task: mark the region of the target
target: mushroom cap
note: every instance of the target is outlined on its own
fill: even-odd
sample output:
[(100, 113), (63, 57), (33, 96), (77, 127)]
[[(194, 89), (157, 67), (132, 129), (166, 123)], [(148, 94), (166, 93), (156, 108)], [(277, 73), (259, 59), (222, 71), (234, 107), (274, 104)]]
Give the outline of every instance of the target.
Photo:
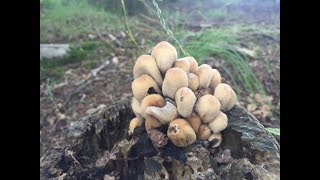
[(177, 110), (179, 114), (183, 117), (187, 117), (191, 116), (192, 112), (193, 112), (193, 108), (195, 104), (196, 100), (196, 97), (192, 90), (186, 87), (182, 87), (176, 92), (175, 97), (175, 101), (177, 105)]
[(227, 127), (228, 123), (228, 119), (225, 113), (224, 113), (220, 111), (213, 121), (208, 124), (209, 127), (213, 133), (218, 133), (222, 131)]
[(129, 135), (133, 134), (134, 130), (136, 127), (140, 127), (143, 123), (144, 122), (140, 119), (136, 117), (134, 118), (130, 121), (128, 133)]
[(149, 132), (150, 129), (154, 129), (162, 125), (162, 123), (160, 121), (153, 117), (149, 117), (151, 118), (146, 118), (145, 123), (145, 127), (147, 132)]
[(195, 106), (195, 110), (199, 115), (204, 123), (208, 123), (212, 121), (213, 121), (216, 116), (220, 111), (220, 107), (221, 107), (219, 102), (215, 96), (209, 94), (201, 97), (200, 98), (197, 102)]
[(155, 60), (152, 56), (148, 55), (141, 55), (137, 60), (133, 68), (133, 74), (135, 79), (139, 77), (144, 74), (148, 74), (149, 75), (155, 80), (157, 84), (160, 88), (162, 87), (163, 79), (161, 75), (160, 71)]
[(142, 121), (144, 120), (142, 116), (141, 117), (140, 107), (140, 103), (136, 98), (132, 97), (131, 106), (134, 113), (136, 117), (142, 120)]
[(190, 67), (190, 63), (188, 59), (186, 58), (179, 58), (181, 59), (177, 59), (174, 63), (174, 67), (176, 67), (180, 68), (186, 72), (188, 75)]
[(215, 133), (211, 134), (209, 138), (208, 137), (208, 141), (210, 142), (212, 148), (218, 147), (221, 143), (222, 141), (222, 137), (221, 133)]
[(142, 100), (141, 105), (140, 111), (143, 118), (145, 118), (145, 126), (147, 131), (152, 128), (154, 128), (158, 127), (162, 124), (159, 120), (152, 116), (147, 114), (146, 112), (146, 108), (151, 106), (162, 107), (165, 105), (165, 100), (161, 95), (157, 94), (152, 94), (147, 96)]
[(202, 123), (202, 121), (199, 115), (195, 113), (192, 113), (191, 116), (187, 117), (186, 119), (189, 123), (195, 132), (196, 133), (198, 132), (199, 128)]
[(232, 91), (232, 95), (230, 100), (225, 110), (225, 111), (229, 111), (231, 109), (237, 104), (239, 103), (237, 97), (236, 93), (234, 92), (236, 91)]
[(166, 101), (166, 105), (162, 107), (150, 106), (146, 108), (146, 112), (147, 114), (152, 116), (156, 118), (161, 122), (164, 124), (165, 124), (172, 121), (178, 117), (177, 107), (176, 107), (174, 102), (171, 101), (173, 100), (167, 99)]
[(177, 58), (177, 53), (176, 48), (169, 43), (165, 41), (163, 41), (159, 43), (152, 49), (151, 56), (154, 57), (161, 72), (163, 74), (170, 68), (172, 67), (174, 62)]
[(199, 80), (199, 88), (203, 88), (207, 89), (209, 86), (211, 82), (213, 75), (214, 72), (213, 72), (211, 67), (207, 64), (204, 64), (200, 65), (197, 69), (195, 73), (198, 76)]
[(196, 141), (196, 135), (194, 131), (188, 122), (184, 119), (182, 119), (178, 118), (178, 119), (173, 120), (170, 124), (167, 131), (168, 138), (172, 141), (173, 144), (179, 147), (186, 147), (192, 144)]
[(162, 91), (163, 95), (172, 99), (176, 98), (175, 97), (175, 94), (179, 88), (184, 87), (188, 87), (188, 79), (187, 75), (182, 69), (175, 67), (174, 68), (170, 68), (166, 73), (164, 79), (162, 87)]
[(140, 101), (141, 103), (142, 99), (148, 95), (151, 89), (159, 94), (161, 94), (161, 91), (158, 86), (154, 79), (149, 75), (145, 74), (144, 74), (134, 80), (131, 85), (133, 94), (136, 99), (137, 99), (139, 103)]
[(188, 76), (188, 86), (191, 90), (195, 92), (198, 88), (199, 86), (199, 80), (197, 75), (193, 73), (190, 73), (186, 76)]
[(197, 135), (198, 139), (203, 140), (207, 140), (212, 133), (210, 129), (207, 124), (201, 124), (198, 130)]
[(198, 63), (194, 58), (189, 56), (190, 57), (184, 57), (187, 58), (190, 64), (190, 67), (189, 72), (191, 73), (195, 73), (198, 67)]
[(211, 82), (209, 86), (210, 88), (214, 90), (217, 85), (221, 83), (221, 75), (218, 71), (217, 69), (212, 69), (213, 73), (213, 78), (212, 76)]
[(217, 98), (221, 105), (221, 111), (226, 112), (230, 110), (236, 103), (237, 102), (237, 98), (235, 93), (231, 87), (227, 84), (226, 83), (222, 83), (218, 85), (217, 85), (214, 91), (214, 96)]

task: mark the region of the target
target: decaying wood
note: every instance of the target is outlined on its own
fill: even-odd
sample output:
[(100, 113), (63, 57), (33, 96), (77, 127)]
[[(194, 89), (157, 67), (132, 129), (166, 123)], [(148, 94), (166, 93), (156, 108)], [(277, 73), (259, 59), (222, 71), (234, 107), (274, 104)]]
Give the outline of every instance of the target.
[[(226, 113), (229, 120), (229, 126), (222, 132), (223, 138), (222, 145), (217, 148), (212, 149), (207, 141), (197, 141), (191, 146), (183, 150), (184, 158), (183, 162), (178, 160), (181, 156), (173, 156), (169, 159), (164, 156), (159, 155), (155, 149), (141, 153), (138, 148), (131, 152), (125, 152), (127, 148), (132, 146), (131, 141), (128, 141), (127, 130), (129, 122), (134, 116), (130, 106), (131, 102), (128, 100), (115, 103), (106, 107), (104, 107), (74, 123), (64, 134), (66, 140), (58, 147), (53, 147), (41, 157), (40, 164), (40, 171), (41, 179), (59, 178), (70, 179), (102, 179), (106, 175), (120, 179), (139, 179), (150, 178), (150, 173), (156, 175), (151, 177), (157, 177), (173, 179), (178, 177), (173, 176), (172, 171), (178, 172), (174, 176), (182, 176), (186, 179), (279, 179), (280, 169), (280, 149), (279, 145), (272, 135), (267, 132), (254, 116), (250, 114), (242, 107), (236, 106)], [(144, 153), (151, 157), (138, 156)], [(155, 167), (145, 167), (147, 164), (152, 165)], [(115, 144), (119, 148), (115, 152)], [(153, 145), (151, 139), (149, 144)], [(170, 149), (167, 153), (173, 152)]]

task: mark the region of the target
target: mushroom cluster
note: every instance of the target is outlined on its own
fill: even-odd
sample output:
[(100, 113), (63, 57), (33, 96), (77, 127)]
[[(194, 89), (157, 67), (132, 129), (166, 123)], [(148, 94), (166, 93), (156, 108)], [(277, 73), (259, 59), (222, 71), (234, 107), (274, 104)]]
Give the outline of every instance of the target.
[(155, 46), (152, 50), (151, 55), (141, 55), (135, 63), (133, 70), (134, 80), (132, 83), (132, 91), (133, 95), (132, 102), (132, 109), (136, 117), (130, 121), (128, 134), (132, 134), (137, 127), (144, 125), (146, 129), (147, 133), (163, 124), (168, 124), (167, 136), (173, 144), (179, 147), (186, 147), (194, 143), (196, 139), (214, 141), (213, 147), (219, 146), (222, 140), (221, 132), (227, 127), (228, 119), (225, 113), (231, 109), (237, 102), (237, 97), (233, 89), (227, 84), (221, 82), (221, 76), (218, 70), (206, 64), (198, 65), (198, 62), (192, 57), (185, 57), (177, 59), (177, 52), (174, 46), (164, 40)]

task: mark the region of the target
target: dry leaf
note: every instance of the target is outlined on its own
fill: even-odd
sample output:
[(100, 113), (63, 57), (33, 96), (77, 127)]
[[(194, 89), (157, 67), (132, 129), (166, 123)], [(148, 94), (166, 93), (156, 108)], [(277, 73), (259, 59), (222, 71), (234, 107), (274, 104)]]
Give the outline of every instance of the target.
[(104, 180), (115, 180), (115, 177), (114, 176), (110, 176), (107, 174), (104, 176)]
[(47, 120), (50, 126), (53, 125), (56, 119), (56, 117), (55, 116), (51, 116), (47, 118)]
[(252, 112), (257, 109), (257, 105), (255, 104), (248, 104), (247, 106), (247, 110), (250, 112)]

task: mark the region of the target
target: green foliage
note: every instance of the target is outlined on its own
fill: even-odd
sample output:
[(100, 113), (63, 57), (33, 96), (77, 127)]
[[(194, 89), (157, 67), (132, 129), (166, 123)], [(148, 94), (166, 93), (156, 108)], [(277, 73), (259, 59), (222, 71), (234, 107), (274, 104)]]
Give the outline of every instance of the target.
[(205, 57), (217, 57), (223, 60), (223, 64), (221, 64), (223, 73), (228, 76), (227, 78), (231, 80), (235, 88), (238, 93), (243, 91), (249, 93), (247, 94), (253, 93), (254, 94), (258, 92), (261, 94), (265, 94), (264, 87), (259, 81), (254, 74), (248, 63), (247, 56), (236, 50), (233, 45), (237, 44), (236, 36), (233, 29), (229, 27), (225, 27), (227, 28), (217, 29), (219, 28), (203, 30), (196, 33), (190, 33), (186, 34), (182, 32), (178, 33), (179, 36), (182, 41), (187, 52), (192, 56), (199, 60), (201, 65), (201, 60)]
[(280, 129), (278, 128), (266, 128), (266, 129), (268, 132), (278, 136), (280, 136)]
[(40, 14), (40, 42), (47, 42), (75, 41), (81, 38), (85, 38), (90, 33), (95, 34), (95, 29), (104, 32), (117, 32), (122, 27), (122, 23), (117, 16), (109, 12), (106, 12), (100, 8), (94, 7), (84, 0), (78, 0), (76, 1), (71, 1), (66, 4), (62, 3), (56, 3), (49, 9), (44, 10)]

